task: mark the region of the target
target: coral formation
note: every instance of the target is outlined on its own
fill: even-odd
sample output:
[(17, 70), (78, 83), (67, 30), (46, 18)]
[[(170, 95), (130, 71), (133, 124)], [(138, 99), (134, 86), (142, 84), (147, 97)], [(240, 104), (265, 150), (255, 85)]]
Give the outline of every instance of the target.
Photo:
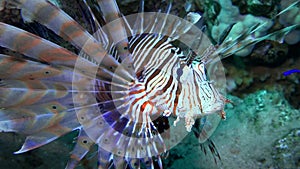
[(236, 0), (232, 0), (232, 4), (239, 7), (240, 13), (240, 14), (244, 15), (247, 14), (251, 14), (255, 16), (263, 16), (269, 18), (270, 18), (275, 15), (276, 15), (276, 11), (278, 7), (279, 1), (277, 0), (248, 0), (244, 1)]
[[(242, 57), (235, 57), (226, 59), (223, 63), (226, 70), (227, 86), (228, 92), (240, 97), (244, 96), (255, 91), (264, 89), (271, 90), (276, 90), (279, 92), (283, 92), (285, 97), (293, 107), (300, 108), (300, 92), (299, 77), (299, 73), (295, 73), (288, 76), (284, 76), (283, 73), (291, 69), (300, 69), (299, 47), (300, 44), (292, 46), (286, 46), (286, 44), (275, 44), (272, 49), (270, 46), (266, 52), (275, 54), (280, 51), (285, 52), (289, 50), (287, 55), (281, 56), (277, 54), (278, 59), (266, 59), (268, 55), (263, 55), (262, 48), (257, 48), (251, 53), (250, 57), (240, 58)], [(267, 42), (270, 43), (275, 43), (273, 42)]]
[[(263, 1), (255, 0), (240, 1), (222, 0), (216, 1), (206, 1), (197, 3), (202, 5), (205, 12), (204, 15), (206, 19), (206, 23), (208, 27), (208, 32), (210, 35), (212, 40), (218, 43), (224, 38), (224, 33), (226, 36), (225, 41), (235, 39), (250, 28), (254, 26), (259, 24), (261, 27), (253, 34), (251, 38), (258, 38), (263, 36), (267, 34), (270, 29), (277, 30), (281, 27), (285, 27), (293, 25), (300, 23), (300, 11), (298, 6), (293, 4), (298, 3), (291, 0), (285, 1), (281, 1), (280, 5), (278, 1), (272, 0)], [(284, 38), (285, 42), (289, 44), (295, 44), (300, 41), (300, 32), (299, 28), (287, 34)], [(248, 56), (252, 51), (255, 45), (251, 45), (236, 53), (234, 55), (243, 56)], [(275, 16), (279, 15), (279, 23)], [(288, 10), (283, 10), (290, 6)], [(281, 13), (280, 11), (285, 11)]]
[[(233, 25), (232, 29), (231, 30), (227, 36), (225, 40), (234, 39), (237, 37), (246, 30), (254, 26), (255, 25), (259, 24), (263, 25), (260, 29), (259, 31), (255, 32), (254, 38), (255, 37), (259, 37), (266, 34), (267, 30), (271, 28), (273, 24), (272, 20), (264, 17), (256, 16), (255, 16), (251, 14), (241, 15), (238, 7), (233, 5), (232, 4), (231, 0), (219, 0), (218, 2), (221, 8), (219, 13), (211, 29), (211, 36), (217, 43), (221, 38), (222, 40), (223, 33), (227, 31), (225, 30), (227, 29)], [(246, 56), (250, 54), (254, 46), (250, 46), (246, 48), (235, 54), (241, 56)]]
[(272, 156), (274, 161), (276, 162), (276, 168), (299, 168), (300, 164), (300, 128), (296, 128), (294, 129), (293, 129), (286, 135), (276, 141), (275, 142), (273, 146)]
[[(284, 13), (279, 16), (279, 22), (284, 26), (288, 26), (300, 23), (300, 9), (299, 4), (298, 6), (294, 6), (288, 11)], [(284, 39), (286, 43), (291, 44), (295, 44), (299, 42), (300, 40), (300, 28), (297, 29), (289, 33)], [(291, 4), (295, 2), (294, 0), (281, 0), (281, 4), (282, 8), (286, 8), (287, 7)]]
[(276, 66), (281, 64), (287, 59), (288, 49), (288, 45), (284, 43), (280, 43), (276, 41), (267, 41), (267, 40), (257, 44), (253, 51), (250, 55), (251, 60), (252, 60), (258, 64), (262, 65), (271, 66)]

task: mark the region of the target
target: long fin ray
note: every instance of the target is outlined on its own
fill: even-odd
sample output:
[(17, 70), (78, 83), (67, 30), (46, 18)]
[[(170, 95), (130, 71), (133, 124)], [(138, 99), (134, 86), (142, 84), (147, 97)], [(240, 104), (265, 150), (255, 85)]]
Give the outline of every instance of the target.
[[(1, 120), (0, 123), (0, 130), (8, 132), (16, 132), (24, 134), (29, 135), (42, 131), (52, 126), (59, 125), (63, 128), (64, 127), (71, 128), (75, 126), (78, 127), (79, 125), (75, 111), (60, 110), (62, 111), (54, 110), (53, 112), (52, 108), (44, 107), (41, 105), (39, 106), (34, 106), (26, 108), (21, 108), (23, 109), (17, 108), (5, 109), (0, 111)], [(34, 109), (40, 109), (39, 113), (35, 113)], [(61, 107), (56, 108), (61, 110)], [(51, 128), (54, 129), (54, 127)], [(43, 105), (46, 106), (48, 105)]]
[(55, 65), (59, 65), (63, 66), (72, 67), (75, 65), (77, 57), (76, 55), (61, 47), (51, 42), (36, 36), (32, 34), (10, 25), (0, 22), (0, 46), (19, 52), (26, 55), (31, 58), (51, 64)]
[[(220, 54), (221, 58), (222, 59), (223, 59), (246, 48), (247, 47), (254, 45), (264, 40), (270, 40), (282, 42), (284, 36), (288, 34), (290, 32), (296, 29), (300, 28), (300, 24), (295, 24), (282, 29), (271, 33), (261, 37), (255, 38), (256, 39), (249, 37), (249, 36), (252, 36), (248, 34), (248, 38), (244, 38), (244, 40), (240, 40), (243, 38), (241, 37), (246, 37), (247, 33), (243, 34), (246, 36), (242, 36), (238, 38), (239, 40), (240, 41), (236, 40), (235, 41), (234, 45), (227, 46), (226, 48), (220, 47), (220, 49), (215, 51), (217, 52), (216, 53)], [(249, 31), (252, 32), (254, 31)]]
[(50, 101), (59, 101), (62, 103), (69, 101), (71, 104), (72, 98), (72, 92), (76, 92), (71, 89), (72, 83), (67, 83), (53, 82), (49, 81), (47, 82), (37, 81), (31, 80), (33, 81), (10, 80), (2, 80), (0, 84), (0, 93), (1, 91), (0, 105), (1, 107), (22, 106), (30, 105), (35, 104), (46, 103)]
[[(112, 67), (100, 65), (100, 66), (92, 62), (85, 59), (79, 57), (75, 54), (51, 42), (36, 36), (32, 34), (15, 27), (0, 22), (0, 46), (2, 46), (21, 53), (26, 55), (31, 58), (53, 65), (64, 66), (73, 69), (75, 65), (77, 69), (80, 73), (88, 76), (100, 78), (109, 76), (110, 77), (114, 76), (115, 77), (122, 80), (123, 82), (130, 81), (130, 75), (122, 70), (124, 70), (120, 67), (118, 67), (118, 72), (114, 73)], [(29, 45), (23, 45), (27, 43)], [(97, 71), (98, 69), (103, 71)]]
[(98, 149), (98, 169), (106, 169), (110, 168), (112, 161), (113, 154), (107, 151), (99, 146)]
[(133, 36), (127, 34), (131, 32), (132, 31), (127, 31), (125, 25), (127, 21), (123, 21), (127, 19), (119, 17), (122, 16), (119, 9), (117, 3), (116, 5), (116, 1), (106, 1), (98, 0), (98, 3), (104, 16), (105, 22), (106, 20), (107, 25), (105, 25), (106, 31), (107, 31), (116, 47), (117, 52), (120, 59), (124, 68), (125, 69), (129, 72), (132, 77), (135, 77), (134, 67), (133, 63), (132, 56), (129, 50), (128, 37)]
[(83, 129), (80, 129), (79, 134), (77, 137), (76, 144), (71, 153), (71, 155), (66, 167), (66, 169), (72, 169), (76, 167), (79, 162), (83, 159), (90, 150), (90, 149), (94, 144), (94, 143), (88, 136)]
[(62, 116), (60, 120), (55, 120), (56, 123), (53, 125), (36, 133), (30, 135), (26, 138), (25, 142), (20, 150), (19, 150), (14, 154), (19, 154), (39, 147), (51, 142), (61, 136), (71, 131), (78, 129), (80, 125), (77, 121), (76, 116), (75, 114), (67, 113)]
[[(213, 53), (213, 57), (217, 57), (220, 56), (222, 60), (223, 59), (244, 49), (247, 47), (252, 46), (264, 40), (268, 40), (277, 41), (282, 44), (284, 36), (296, 29), (299, 29), (300, 25), (300, 24), (296, 24), (283, 28), (279, 30), (260, 37), (253, 37), (253, 34), (257, 31), (263, 28), (268, 23), (264, 22), (256, 25), (250, 28), (240, 35), (238, 36), (234, 39), (227, 41), (225, 39), (225, 42), (221, 44), (218, 50), (217, 49), (214, 55)], [(274, 20), (277, 17), (283, 14), (291, 9), (295, 6), (300, 2), (300, 0), (298, 0), (293, 3), (289, 5), (277, 14), (270, 19)]]
[[(68, 15), (60, 9), (44, 0), (37, 1), (31, 0), (13, 0), (21, 3), (20, 7), (22, 11), (25, 11), (30, 17), (30, 19), (34, 20), (44, 25), (51, 30), (55, 32), (55, 33), (71, 43), (83, 51), (92, 58), (99, 64), (111, 67), (117, 68), (118, 66), (121, 68), (119, 63), (111, 56), (107, 53), (102, 44), (99, 42), (91, 35), (86, 31), (75, 21)], [(127, 77), (127, 75), (123, 75), (129, 79), (133, 79), (133, 77)]]
[(5, 55), (0, 54), (0, 77), (3, 81), (3, 79), (22, 80), (26, 81), (35, 80), (49, 81), (60, 82), (64, 82), (68, 83), (72, 82), (72, 74), (80, 76), (84, 76), (83, 74), (79, 74), (79, 73), (65, 67), (63, 67), (51, 65), (44, 63), (27, 60), (19, 57), (17, 57)]

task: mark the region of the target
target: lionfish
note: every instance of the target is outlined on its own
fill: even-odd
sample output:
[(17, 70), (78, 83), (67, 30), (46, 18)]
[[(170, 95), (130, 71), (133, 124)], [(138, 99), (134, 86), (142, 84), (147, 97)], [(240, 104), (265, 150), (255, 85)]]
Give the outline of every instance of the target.
[(216, 83), (225, 76), (216, 76), (216, 71), (221, 71), (219, 57), (224, 58), (248, 46), (266, 39), (277, 39), (300, 25), (294, 25), (259, 38), (252, 38), (253, 33), (262, 25), (256, 25), (238, 37), (229, 41), (221, 41), (216, 45), (212, 45), (207, 37), (203, 35), (202, 30), (193, 25), (201, 18), (197, 14), (189, 15), (183, 19), (170, 14), (172, 3), (168, 5), (166, 13), (158, 12), (144, 12), (144, 1), (140, 2), (139, 13), (127, 16), (122, 15), (115, 0), (97, 0), (96, 5), (90, 7), (91, 2), (84, 0), (79, 2), (92, 29), (92, 33), (86, 30), (60, 8), (45, 0), (3, 0), (0, 7), (15, 8), (20, 9), (24, 21), (30, 22), (34, 21), (44, 26), (74, 46), (77, 50), (71, 51), (46, 39), (34, 34), (5, 23), (0, 22), (0, 46), (18, 54), (14, 55), (0, 54), (0, 130), (4, 132), (16, 132), (27, 136), (22, 148), (14, 154), (23, 153), (42, 146), (74, 130), (80, 130), (77, 139), (66, 168), (75, 168), (90, 150), (93, 145), (98, 145), (98, 168), (139, 168), (143, 166), (147, 168), (162, 168), (162, 162), (161, 155), (178, 143), (187, 133), (193, 130), (201, 143), (209, 141), (209, 149), (220, 159), (214, 145), (209, 139), (221, 118), (225, 119), (224, 104), (229, 101), (219, 91), (222, 87)]

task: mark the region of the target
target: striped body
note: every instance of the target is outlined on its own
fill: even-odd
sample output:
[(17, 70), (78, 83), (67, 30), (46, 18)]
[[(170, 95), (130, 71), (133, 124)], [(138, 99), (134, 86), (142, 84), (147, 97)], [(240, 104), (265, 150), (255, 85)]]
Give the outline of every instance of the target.
[[(204, 63), (199, 63), (198, 61), (194, 61), (192, 65), (187, 65), (185, 61), (185, 57), (179, 49), (171, 44), (172, 39), (164, 36), (148, 34), (150, 35), (142, 35), (132, 38), (129, 49), (132, 53), (134, 66), (137, 73), (137, 80), (132, 84), (128, 97), (133, 99), (125, 101), (129, 106), (125, 114), (131, 114), (136, 117), (138, 116), (133, 114), (148, 114), (146, 116), (159, 115), (165, 111), (171, 111), (173, 115), (183, 118), (190, 124), (185, 124), (189, 132), (193, 124), (193, 120), (205, 115), (217, 112), (223, 110), (224, 102), (223, 98), (206, 77)], [(146, 121), (146, 119), (133, 119), (139, 121)]]

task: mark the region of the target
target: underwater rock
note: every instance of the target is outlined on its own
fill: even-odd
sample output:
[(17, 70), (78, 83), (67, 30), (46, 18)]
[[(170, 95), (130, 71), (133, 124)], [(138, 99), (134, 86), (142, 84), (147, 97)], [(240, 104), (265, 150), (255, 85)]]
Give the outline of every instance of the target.
[(300, 128), (295, 128), (297, 129), (292, 129), (288, 134), (284, 136), (280, 139), (275, 142), (273, 146), (274, 147), (272, 152), (274, 163), (275, 163), (277, 168), (295, 168), (295, 169), (300, 167)]
[(274, 8), (275, 4), (275, 0), (247, 0), (247, 7), (250, 14), (257, 16), (267, 16), (271, 13)]
[(276, 66), (281, 64), (287, 59), (288, 49), (288, 45), (284, 43), (280, 43), (276, 41), (265, 41), (258, 43), (251, 54), (250, 55), (251, 60), (252, 60), (256, 63), (267, 66)]
[(299, 82), (297, 85), (296, 81), (297, 82), (296, 80), (300, 81), (299, 80), (299, 77), (298, 79), (296, 75), (289, 75), (292, 77), (287, 77), (292, 80), (293, 78), (295, 81), (296, 82), (290, 82), (290, 84), (286, 86), (284, 92), (285, 90), (285, 98), (289, 101), (292, 106), (294, 106), (294, 107), (299, 109), (300, 107), (300, 87)]
[[(300, 108), (300, 88), (299, 73), (294, 73), (287, 76), (282, 74), (287, 71), (292, 69), (296, 69), (300, 68), (299, 45), (289, 46), (285, 44), (276, 44), (277, 51), (281, 50), (287, 52), (287, 48), (289, 50), (286, 56), (281, 57), (282, 61), (281, 62), (279, 57), (276, 62), (270, 62), (270, 60), (261, 61), (259, 64), (258, 60), (260, 59), (264, 60), (267, 55), (263, 54), (263, 50), (259, 48), (262, 51), (256, 51), (257, 49), (256, 47), (250, 57), (238, 57), (238, 56), (226, 59), (225, 59), (223, 63), (226, 70), (227, 91), (236, 96), (240, 97), (258, 90), (266, 89), (269, 90), (276, 90), (282, 92), (284, 96), (294, 108)], [(263, 49), (268, 53), (275, 50), (274, 48), (269, 51), (267, 49)], [(262, 44), (270, 45), (267, 41)], [(257, 54), (257, 57), (253, 58), (254, 56), (253, 54)], [(259, 47), (261, 44), (256, 45)]]
[(275, 14), (276, 14), (276, 11), (279, 1), (275, 0), (245, 0), (247, 1), (232, 0), (233, 5), (239, 6), (240, 14), (244, 15), (247, 14), (251, 14), (257, 16), (262, 16), (267, 17), (269, 18)]
[(20, 23), (22, 19), (20, 15), (20, 10), (16, 9), (6, 8), (6, 2), (4, 0), (0, 0), (0, 22), (4, 22), (12, 24)]
[[(221, 157), (221, 161), (216, 164), (210, 155), (204, 156), (200, 148), (198, 148), (194, 139), (190, 133), (183, 141), (183, 145), (182, 143), (170, 150), (170, 154), (165, 164), (170, 168), (175, 169), (179, 166), (185, 168), (201, 169), (224, 168), (236, 169), (243, 168), (291, 168), (296, 169), (300, 164), (296, 162), (299, 158), (299, 144), (300, 110), (293, 109), (284, 98), (282, 93), (278, 91), (270, 91), (263, 90), (248, 94), (244, 99), (229, 95), (226, 97), (234, 103), (226, 105), (226, 109), (227, 117), (226, 121), (222, 121), (217, 129), (211, 138), (214, 142)], [(291, 130), (299, 136), (293, 140), (289, 137), (287, 143), (289, 147), (288, 151), (293, 152), (287, 162), (291, 162), (294, 158), (293, 164), (287, 164), (282, 161), (274, 160), (274, 147), (280, 139), (287, 137), (286, 133), (292, 133)], [(178, 157), (179, 152), (187, 155)], [(281, 154), (277, 153), (277, 155), (283, 155), (284, 151)]]
[(253, 75), (250, 71), (239, 67), (233, 66), (227, 66), (227, 70), (226, 74), (227, 78), (226, 83), (227, 81), (227, 89), (229, 93), (237, 91), (239, 91), (239, 92), (250, 88), (253, 84), (254, 80)]

